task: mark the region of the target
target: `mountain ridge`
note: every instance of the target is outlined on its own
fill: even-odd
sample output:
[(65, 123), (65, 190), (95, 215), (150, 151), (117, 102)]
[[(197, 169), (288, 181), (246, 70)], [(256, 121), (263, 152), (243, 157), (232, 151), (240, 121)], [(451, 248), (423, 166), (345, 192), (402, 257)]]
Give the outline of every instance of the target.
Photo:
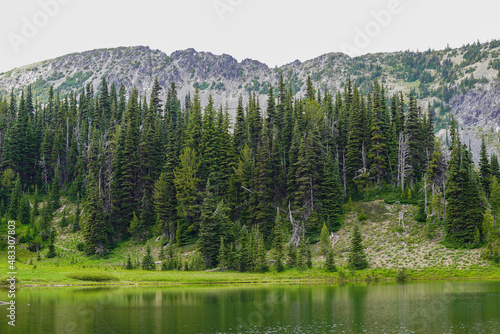
[[(385, 87), (388, 95), (400, 90), (408, 94), (411, 89), (416, 92), (422, 108), (433, 107), (437, 112), (437, 130), (445, 128), (449, 121), (452, 108), (457, 119), (465, 126), (491, 127), (497, 132), (500, 128), (499, 112), (497, 105), (498, 79), (500, 75), (500, 40), (486, 43), (478, 42), (454, 49), (449, 48), (442, 50), (383, 52), (351, 57), (341, 52), (330, 52), (305, 61), (296, 60), (284, 65), (272, 68), (260, 61), (248, 58), (239, 61), (227, 53), (219, 55), (208, 51), (198, 51), (193, 48), (174, 51), (169, 55), (163, 51), (145, 46), (106, 48), (73, 53), (16, 68), (0, 74), (0, 92), (7, 95), (12, 88), (16, 92), (31, 84), (34, 96), (43, 102), (48, 87), (52, 85), (63, 94), (77, 91), (90, 83), (97, 92), (103, 75), (118, 88), (123, 84), (129, 94), (135, 86), (141, 95), (149, 96), (154, 78), (158, 78), (160, 85), (165, 88), (174, 81), (181, 97), (194, 91), (195, 86), (200, 88), (202, 104), (207, 102), (209, 93), (213, 95), (215, 104), (227, 104), (230, 110), (234, 110), (240, 95), (246, 97), (249, 91), (257, 94), (263, 107), (266, 103), (269, 87), (276, 86), (281, 73), (296, 96), (303, 96), (307, 77), (311, 76), (314, 84), (323, 94), (327, 90), (333, 94), (343, 90), (343, 85), (350, 77), (362, 90), (370, 90), (374, 79), (379, 80)], [(480, 117), (470, 117), (470, 113), (475, 105), (481, 105)], [(161, 96), (165, 99), (166, 89)]]

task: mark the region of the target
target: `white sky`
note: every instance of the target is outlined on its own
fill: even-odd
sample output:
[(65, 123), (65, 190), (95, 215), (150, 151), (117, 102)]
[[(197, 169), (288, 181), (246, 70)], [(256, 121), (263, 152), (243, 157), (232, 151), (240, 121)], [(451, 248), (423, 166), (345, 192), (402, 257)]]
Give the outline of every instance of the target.
[[(216, 54), (227, 53), (239, 60), (250, 58), (264, 62), (271, 67), (283, 65), (297, 59), (304, 61), (328, 52), (345, 51), (346, 45), (355, 46), (361, 54), (383, 51), (442, 49), (448, 44), (453, 48), (479, 40), (483, 42), (496, 38), (500, 40), (500, 2), (493, 0), (466, 1), (462, 0), (296, 0), (118, 0), (0, 0), (0, 73), (24, 65), (74, 52), (110, 47), (144, 45), (170, 53), (177, 50), (193, 47), (198, 51), (209, 51)], [(396, 8), (383, 26), (376, 22), (372, 12), (379, 12), (389, 8)], [(57, 3), (59, 8), (47, 15), (42, 8), (43, 3)], [(215, 4), (226, 4), (230, 10), (218, 13)], [(367, 31), (372, 35), (362, 40), (357, 31)], [(32, 24), (38, 24), (37, 31), (26, 28)]]

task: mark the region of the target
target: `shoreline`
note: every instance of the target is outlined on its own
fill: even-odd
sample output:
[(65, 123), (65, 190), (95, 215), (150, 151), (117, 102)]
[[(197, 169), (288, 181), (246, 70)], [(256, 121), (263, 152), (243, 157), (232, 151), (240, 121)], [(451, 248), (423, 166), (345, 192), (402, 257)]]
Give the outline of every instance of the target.
[[(280, 273), (275, 272), (255, 273), (191, 271), (157, 271), (129, 270), (85, 269), (72, 267), (55, 270), (51, 268), (42, 268), (34, 270), (22, 269), (18, 270), (18, 282), (17, 287), (27, 288), (36, 287), (123, 287), (146, 286), (201, 286), (205, 285), (218, 286), (251, 285), (290, 285), (331, 284), (335, 285), (350, 284), (367, 284), (409, 282), (476, 280), (500, 280), (500, 266), (491, 265), (483, 268), (458, 269), (442, 267), (432, 267), (420, 269), (407, 269), (403, 275), (401, 270), (378, 268), (351, 272), (342, 267), (336, 272), (328, 273), (321, 269), (317, 268), (302, 270), (290, 269)], [(86, 279), (76, 279), (68, 276), (82, 274), (87, 275)], [(8, 286), (1, 281), (0, 288), (4, 288)], [(92, 280), (93, 275), (104, 281)]]

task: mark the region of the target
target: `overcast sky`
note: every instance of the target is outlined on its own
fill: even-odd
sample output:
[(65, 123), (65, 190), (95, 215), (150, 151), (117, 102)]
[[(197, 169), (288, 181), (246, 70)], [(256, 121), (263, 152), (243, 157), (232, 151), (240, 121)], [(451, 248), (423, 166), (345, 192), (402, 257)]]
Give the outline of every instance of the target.
[(354, 55), (384, 51), (442, 49), (448, 44), (453, 48), (479, 40), (483, 42), (493, 39), (500, 39), (499, 1), (489, 0), (461, 1), (437, 0), (310, 0), (306, 1), (292, 0), (63, 0), (0, 0), (0, 73), (13, 68), (75, 52), (109, 47), (144, 45), (170, 53), (176, 50), (192, 48), (217, 54), (227, 53), (239, 60), (250, 58), (261, 61), (272, 67), (282, 65), (298, 59), (302, 61), (313, 58), (325, 53), (342, 51)]

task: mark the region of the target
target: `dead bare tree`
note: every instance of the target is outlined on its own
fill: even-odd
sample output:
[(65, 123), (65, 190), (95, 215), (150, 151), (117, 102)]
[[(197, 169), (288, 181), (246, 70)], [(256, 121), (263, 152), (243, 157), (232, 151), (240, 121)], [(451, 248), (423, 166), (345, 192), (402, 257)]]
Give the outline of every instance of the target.
[[(289, 219), (292, 226), (292, 233), (291, 242), (296, 246), (294, 247), (298, 247), (301, 239), (304, 228), (303, 224), (296, 220), (294, 220), (293, 215), (292, 216), (293, 212), (291, 209), (291, 205), (289, 201), (288, 206), (288, 211), (285, 210), (276, 205), (273, 206), (281, 212), (287, 214)], [(254, 192), (251, 190), (242, 186), (240, 187), (253, 194)]]
[(408, 175), (411, 171), (411, 167), (408, 162), (409, 158), (409, 145), (410, 135), (406, 134), (400, 133), (398, 140), (398, 163), (397, 174), (398, 186), (400, 186), (402, 191), (404, 191), (405, 181)]
[(300, 243), (303, 231), (303, 225), (299, 222), (293, 219), (291, 207), (289, 201), (288, 205), (288, 209), (289, 219), (292, 225), (292, 229), (293, 235), (292, 233), (291, 242), (296, 246), (294, 247), (298, 247)]

